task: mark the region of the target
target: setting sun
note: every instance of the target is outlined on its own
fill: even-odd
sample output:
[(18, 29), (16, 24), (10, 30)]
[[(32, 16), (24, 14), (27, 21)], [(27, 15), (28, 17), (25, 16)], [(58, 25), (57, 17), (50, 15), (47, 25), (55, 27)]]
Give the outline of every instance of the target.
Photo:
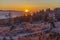
[(25, 12), (29, 12), (29, 10), (27, 9), (25, 9)]

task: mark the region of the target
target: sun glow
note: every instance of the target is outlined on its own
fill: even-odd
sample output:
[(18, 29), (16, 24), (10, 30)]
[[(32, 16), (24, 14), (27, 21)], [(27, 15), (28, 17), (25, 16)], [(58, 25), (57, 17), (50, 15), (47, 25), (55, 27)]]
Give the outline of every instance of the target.
[(29, 10), (27, 9), (25, 9), (25, 12), (29, 12)]

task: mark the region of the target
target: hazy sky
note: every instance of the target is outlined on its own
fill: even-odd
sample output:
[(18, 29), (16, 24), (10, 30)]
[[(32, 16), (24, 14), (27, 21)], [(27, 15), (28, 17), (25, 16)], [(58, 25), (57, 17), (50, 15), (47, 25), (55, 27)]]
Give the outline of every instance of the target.
[(23, 11), (25, 7), (26, 8), (31, 10), (35, 10), (42, 9), (51, 8), (60, 7), (60, 0), (0, 0), (0, 9), (1, 9), (5, 10), (3, 9), (8, 10), (18, 10)]

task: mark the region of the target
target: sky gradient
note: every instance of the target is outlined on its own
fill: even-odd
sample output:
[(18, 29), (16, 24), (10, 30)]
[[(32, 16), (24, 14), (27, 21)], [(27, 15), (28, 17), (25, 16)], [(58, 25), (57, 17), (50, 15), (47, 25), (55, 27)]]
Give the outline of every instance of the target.
[(60, 0), (0, 0), (0, 10), (13, 10), (24, 11), (25, 8), (31, 10), (31, 11), (35, 11), (41, 9), (51, 8), (52, 9), (58, 7), (60, 7)]

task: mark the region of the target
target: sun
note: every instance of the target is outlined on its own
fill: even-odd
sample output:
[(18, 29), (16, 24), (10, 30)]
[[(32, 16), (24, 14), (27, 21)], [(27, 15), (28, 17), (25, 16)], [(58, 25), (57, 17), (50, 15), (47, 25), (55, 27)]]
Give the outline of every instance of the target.
[(29, 10), (27, 9), (25, 9), (25, 12), (29, 12)]

